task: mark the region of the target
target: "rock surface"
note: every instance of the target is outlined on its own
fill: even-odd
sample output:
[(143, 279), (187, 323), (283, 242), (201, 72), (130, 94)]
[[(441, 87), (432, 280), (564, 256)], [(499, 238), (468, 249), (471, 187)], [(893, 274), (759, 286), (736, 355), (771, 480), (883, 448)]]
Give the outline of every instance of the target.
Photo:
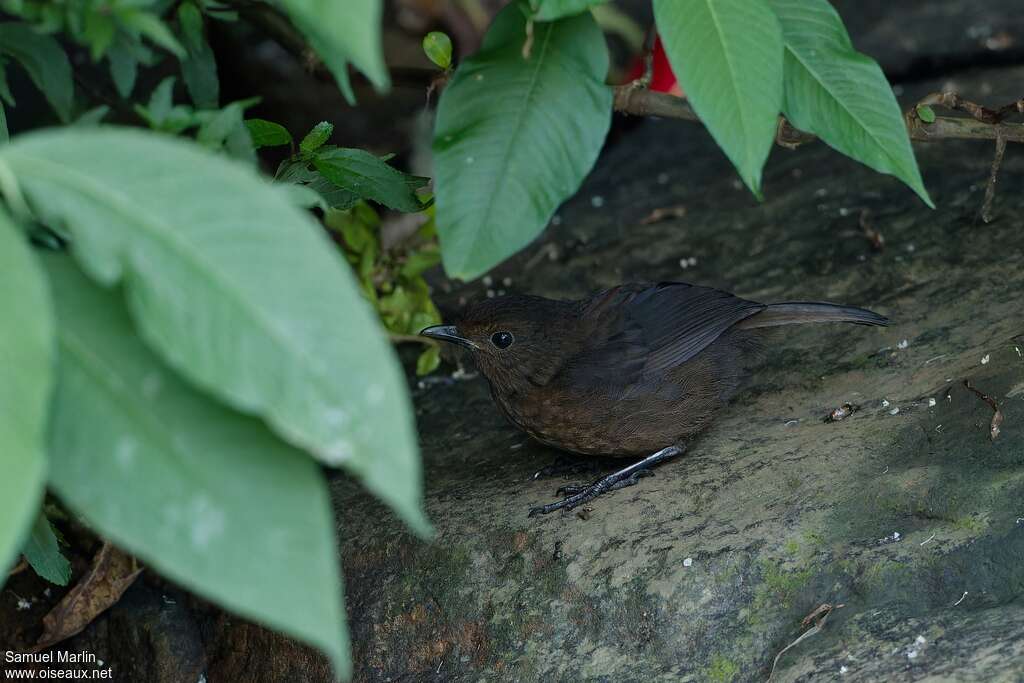
[[(407, 537), (383, 508), (345, 483), (337, 491), (355, 657), (359, 680), (765, 680), (778, 653), (806, 630), (800, 620), (824, 603), (838, 605), (821, 628), (781, 656), (773, 680), (911, 680), (941, 676), (970, 680), (1018, 680), (1024, 670), (1024, 362), (1022, 162), (1014, 148), (1006, 155), (993, 224), (978, 219), (992, 148), (986, 143), (945, 143), (916, 149), (937, 210), (932, 212), (893, 178), (875, 174), (820, 144), (774, 153), (766, 171), (764, 204), (755, 203), (702, 129), (682, 123), (652, 120), (630, 132), (602, 157), (595, 172), (538, 243), (483, 282), (453, 293), (452, 300), (525, 284), (530, 293), (571, 297), (623, 281), (677, 279), (720, 286), (757, 300), (824, 299), (870, 306), (894, 319), (889, 329), (813, 325), (785, 331), (751, 386), (685, 456), (640, 483), (592, 502), (589, 513), (526, 518), (529, 507), (550, 501), (564, 478), (533, 480), (531, 475), (558, 457), (509, 426), (492, 405), (482, 378), (430, 385), (416, 394), (426, 471), (427, 509), (438, 530), (434, 544)], [(967, 74), (963, 95), (1010, 102), (1024, 70)], [(991, 408), (962, 385), (964, 380), (997, 400), (1004, 418), (998, 438), (990, 439)], [(685, 206), (685, 216), (643, 225), (652, 209)], [(876, 252), (859, 224), (863, 208), (886, 245)], [(823, 423), (828, 412), (848, 401), (859, 409), (842, 422)]]

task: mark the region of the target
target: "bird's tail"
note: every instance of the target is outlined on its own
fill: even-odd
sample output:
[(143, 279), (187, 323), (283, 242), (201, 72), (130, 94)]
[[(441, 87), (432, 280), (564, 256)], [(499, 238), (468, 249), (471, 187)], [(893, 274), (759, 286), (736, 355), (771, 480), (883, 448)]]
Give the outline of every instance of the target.
[(769, 305), (757, 314), (751, 316), (736, 324), (734, 328), (749, 329), (794, 324), (824, 322), (845, 322), (864, 325), (879, 326), (886, 326), (890, 321), (885, 317), (865, 309), (822, 302), (785, 302)]

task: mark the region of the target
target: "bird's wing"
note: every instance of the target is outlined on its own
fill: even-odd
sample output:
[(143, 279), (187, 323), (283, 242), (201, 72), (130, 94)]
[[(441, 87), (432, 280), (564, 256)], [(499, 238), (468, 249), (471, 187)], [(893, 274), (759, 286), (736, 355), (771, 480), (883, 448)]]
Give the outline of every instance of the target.
[(566, 364), (566, 369), (576, 377), (592, 374), (614, 383), (628, 383), (652, 374), (665, 372), (690, 360), (736, 323), (764, 309), (763, 304), (742, 299), (724, 291), (683, 283), (661, 283), (657, 284), (625, 285), (597, 294), (582, 305), (581, 317), (593, 321), (591, 337), (584, 341), (584, 349)]

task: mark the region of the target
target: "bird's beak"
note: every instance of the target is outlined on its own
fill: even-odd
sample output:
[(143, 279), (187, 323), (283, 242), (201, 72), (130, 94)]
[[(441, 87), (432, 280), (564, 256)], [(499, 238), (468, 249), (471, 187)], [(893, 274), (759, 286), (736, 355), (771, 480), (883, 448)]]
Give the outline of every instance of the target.
[(474, 343), (460, 334), (458, 328), (453, 325), (437, 325), (423, 329), (419, 334), (426, 337), (456, 344), (469, 348), (477, 348)]

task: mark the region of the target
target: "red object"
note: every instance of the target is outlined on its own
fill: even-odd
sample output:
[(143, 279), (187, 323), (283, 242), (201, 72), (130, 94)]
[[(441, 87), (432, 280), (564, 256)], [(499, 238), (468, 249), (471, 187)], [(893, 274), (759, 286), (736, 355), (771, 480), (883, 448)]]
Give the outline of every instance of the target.
[[(663, 47), (660, 37), (656, 35), (652, 57), (652, 80), (649, 88), (654, 91), (668, 93), (679, 96), (684, 96), (678, 83)], [(635, 60), (629, 72), (628, 80), (632, 81), (644, 76), (644, 58), (641, 54)]]

